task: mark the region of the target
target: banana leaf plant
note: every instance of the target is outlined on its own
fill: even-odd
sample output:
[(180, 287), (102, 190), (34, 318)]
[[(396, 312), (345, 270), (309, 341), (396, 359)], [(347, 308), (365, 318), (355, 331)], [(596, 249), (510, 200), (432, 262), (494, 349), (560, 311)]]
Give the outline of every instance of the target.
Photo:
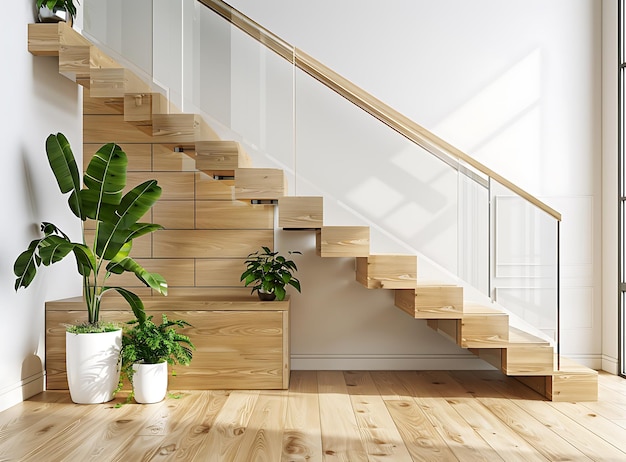
[(62, 194), (70, 193), (68, 203), (73, 214), (83, 221), (95, 220), (95, 235), (92, 242), (87, 241), (83, 225), (83, 242), (74, 242), (56, 226), (45, 221), (41, 225), (42, 237), (32, 241), (26, 250), (19, 255), (14, 264), (15, 290), (28, 287), (34, 279), (40, 266), (49, 266), (72, 254), (75, 258), (78, 271), (82, 277), (89, 326), (96, 328), (100, 320), (100, 307), (103, 294), (114, 289), (128, 302), (136, 318), (142, 323), (146, 318), (143, 302), (135, 293), (121, 287), (107, 286), (106, 282), (111, 274), (134, 273), (139, 280), (160, 294), (167, 295), (167, 283), (161, 275), (147, 271), (129, 256), (134, 239), (162, 228), (159, 224), (142, 223), (138, 221), (156, 203), (162, 192), (156, 180), (149, 180), (135, 187), (123, 196), (123, 190), (126, 185), (127, 156), (117, 144), (111, 143), (103, 145), (92, 158), (84, 175), (84, 186), (81, 190), (79, 171), (69, 143), (63, 134), (50, 134), (46, 141), (47, 158)]

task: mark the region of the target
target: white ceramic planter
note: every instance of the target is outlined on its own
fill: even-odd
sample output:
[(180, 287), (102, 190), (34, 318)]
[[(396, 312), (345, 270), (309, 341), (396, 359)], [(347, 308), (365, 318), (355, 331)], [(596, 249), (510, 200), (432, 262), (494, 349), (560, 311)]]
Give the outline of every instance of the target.
[(154, 403), (162, 401), (165, 397), (167, 391), (168, 381), (168, 365), (166, 361), (158, 364), (151, 364), (137, 363), (133, 365), (133, 376), (132, 381), (135, 401), (139, 403), (146, 404)]
[(40, 22), (54, 22), (52, 23), (61, 22), (67, 22), (71, 25), (71, 18), (65, 9), (57, 9), (51, 10), (45, 6), (42, 6), (39, 10), (38, 16)]
[(81, 404), (90, 404), (103, 403), (112, 400), (119, 381), (120, 368), (119, 359), (122, 342), (122, 329), (113, 332), (80, 334), (66, 333), (66, 363), (68, 382), (72, 401)]

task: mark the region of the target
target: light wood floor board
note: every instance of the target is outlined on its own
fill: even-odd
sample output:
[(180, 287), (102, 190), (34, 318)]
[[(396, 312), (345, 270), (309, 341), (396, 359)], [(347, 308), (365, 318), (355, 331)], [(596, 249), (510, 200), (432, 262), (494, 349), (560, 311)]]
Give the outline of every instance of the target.
[(318, 391), (317, 382), (317, 375), (315, 371), (292, 371), (288, 397), (287, 411), (283, 436), (283, 447), (282, 462), (322, 462), (322, 449)]
[(369, 460), (362, 442), (359, 429), (344, 379), (343, 374), (339, 371), (318, 371), (318, 391), (319, 395), (323, 453), (325, 461), (346, 461), (355, 462)]
[(68, 391), (47, 391), (0, 413), (0, 461), (106, 461), (251, 462), (396, 461), (576, 461), (626, 461), (626, 380), (600, 373), (600, 400), (596, 403), (551, 403), (519, 382), (496, 371), (293, 371), (289, 390), (269, 391), (247, 390), (182, 391), (153, 405), (124, 404), (124, 392), (111, 403), (99, 405), (77, 405), (70, 402)]
[(263, 462), (274, 462), (281, 460), (282, 448), (282, 438), (285, 418), (287, 399), (286, 401), (287, 391), (262, 391), (257, 400), (247, 428), (240, 443), (236, 459)]
[(386, 407), (369, 373), (365, 371), (353, 371), (343, 373), (361, 435), (364, 444), (370, 461), (384, 460), (405, 461), (411, 461), (412, 459), (393, 420)]
[(236, 456), (239, 444), (242, 440), (247, 428), (253, 410), (259, 395), (258, 391), (245, 392), (243, 391), (235, 391), (230, 394), (223, 408), (216, 418), (213, 426), (209, 432), (208, 437), (203, 445), (202, 452), (206, 461), (233, 461), (238, 460)]

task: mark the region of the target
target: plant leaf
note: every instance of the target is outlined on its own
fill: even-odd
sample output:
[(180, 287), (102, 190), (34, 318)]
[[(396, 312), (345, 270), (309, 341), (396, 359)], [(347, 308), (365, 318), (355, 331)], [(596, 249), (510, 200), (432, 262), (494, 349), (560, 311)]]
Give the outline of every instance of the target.
[(44, 266), (48, 266), (61, 260), (68, 254), (72, 252), (74, 244), (63, 238), (55, 235), (50, 235), (45, 237), (40, 241), (39, 248), (39, 255)]
[(167, 295), (167, 290), (168, 288), (166, 280), (159, 273), (152, 273), (146, 270), (134, 260), (129, 257), (127, 257), (118, 262), (112, 262), (107, 265), (107, 270), (116, 274), (121, 274), (126, 271), (134, 273), (138, 279), (151, 288), (163, 295)]
[(274, 291), (276, 295), (277, 300), (281, 301), (284, 300), (286, 294), (285, 290), (283, 286), (276, 286), (274, 289)]
[(95, 153), (88, 166), (84, 176), (84, 183), (87, 189), (81, 190), (81, 200), (84, 207), (85, 216), (97, 220), (113, 220), (112, 212), (119, 204), (122, 197), (122, 192), (126, 184), (126, 178), (127, 156), (117, 144), (109, 143), (104, 145)]
[(289, 282), (289, 284), (295, 288), (298, 292), (301, 292), (300, 282), (296, 278), (292, 278)]
[(134, 315), (140, 323), (145, 322), (146, 316), (144, 306), (142, 301), (137, 295), (130, 291), (126, 289), (119, 287), (103, 287), (103, 293), (108, 290), (114, 290), (116, 291), (125, 298), (132, 310)]
[(84, 220), (84, 218), (79, 192), (81, 187), (79, 171), (73, 154), (67, 138), (62, 133), (48, 135), (46, 142), (46, 151), (49, 163), (62, 193), (72, 192), (68, 201), (71, 211), (78, 217)]
[(120, 227), (127, 228), (136, 223), (139, 219), (145, 215), (161, 196), (162, 190), (158, 185), (156, 180), (149, 180), (135, 187), (122, 198), (121, 202), (116, 211), (119, 221)]
[(17, 291), (21, 287), (27, 288), (32, 282), (37, 272), (37, 268), (42, 261), (37, 253), (38, 246), (41, 239), (37, 239), (32, 241), (31, 242), (27, 250), (23, 251), (17, 258), (14, 264), (14, 273), (17, 277), (15, 284), (15, 290)]
[(73, 246), (73, 252), (75, 256), (78, 268), (79, 273), (83, 276), (89, 276), (93, 270), (95, 274), (97, 265), (95, 256), (90, 248), (82, 244), (76, 244), (76, 242)]

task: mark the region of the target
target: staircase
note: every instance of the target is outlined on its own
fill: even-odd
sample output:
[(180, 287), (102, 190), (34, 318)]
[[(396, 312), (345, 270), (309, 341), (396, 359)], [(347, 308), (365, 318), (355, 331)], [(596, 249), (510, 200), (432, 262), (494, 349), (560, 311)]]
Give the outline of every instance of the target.
[(553, 348), (548, 342), (510, 326), (508, 314), (491, 306), (481, 306), (464, 302), (463, 288), (455, 285), (421, 283), (417, 276), (417, 257), (413, 255), (370, 255), (370, 229), (362, 226), (324, 226), (323, 197), (287, 197), (284, 171), (279, 169), (253, 168), (249, 157), (237, 142), (219, 139), (213, 130), (196, 114), (175, 113), (161, 94), (152, 92), (149, 86), (127, 69), (117, 63), (64, 23), (59, 24), (29, 24), (29, 51), (36, 56), (59, 56), (59, 72), (89, 90), (89, 98), (98, 98), (101, 105), (114, 114), (122, 114), (124, 123), (112, 125), (106, 117), (91, 116), (88, 129), (119, 139), (140, 141), (146, 136), (190, 157), (196, 169), (221, 182), (230, 184), (234, 179), (234, 199), (238, 201), (277, 204), (279, 227), (288, 230), (310, 230), (315, 233), (317, 255), (323, 258), (355, 257), (356, 281), (369, 290), (393, 290), (397, 307), (415, 319), (425, 320), (428, 326), (459, 346), (466, 349), (508, 375), (513, 376), (553, 401), (597, 400), (597, 372), (561, 359), (560, 368)]

